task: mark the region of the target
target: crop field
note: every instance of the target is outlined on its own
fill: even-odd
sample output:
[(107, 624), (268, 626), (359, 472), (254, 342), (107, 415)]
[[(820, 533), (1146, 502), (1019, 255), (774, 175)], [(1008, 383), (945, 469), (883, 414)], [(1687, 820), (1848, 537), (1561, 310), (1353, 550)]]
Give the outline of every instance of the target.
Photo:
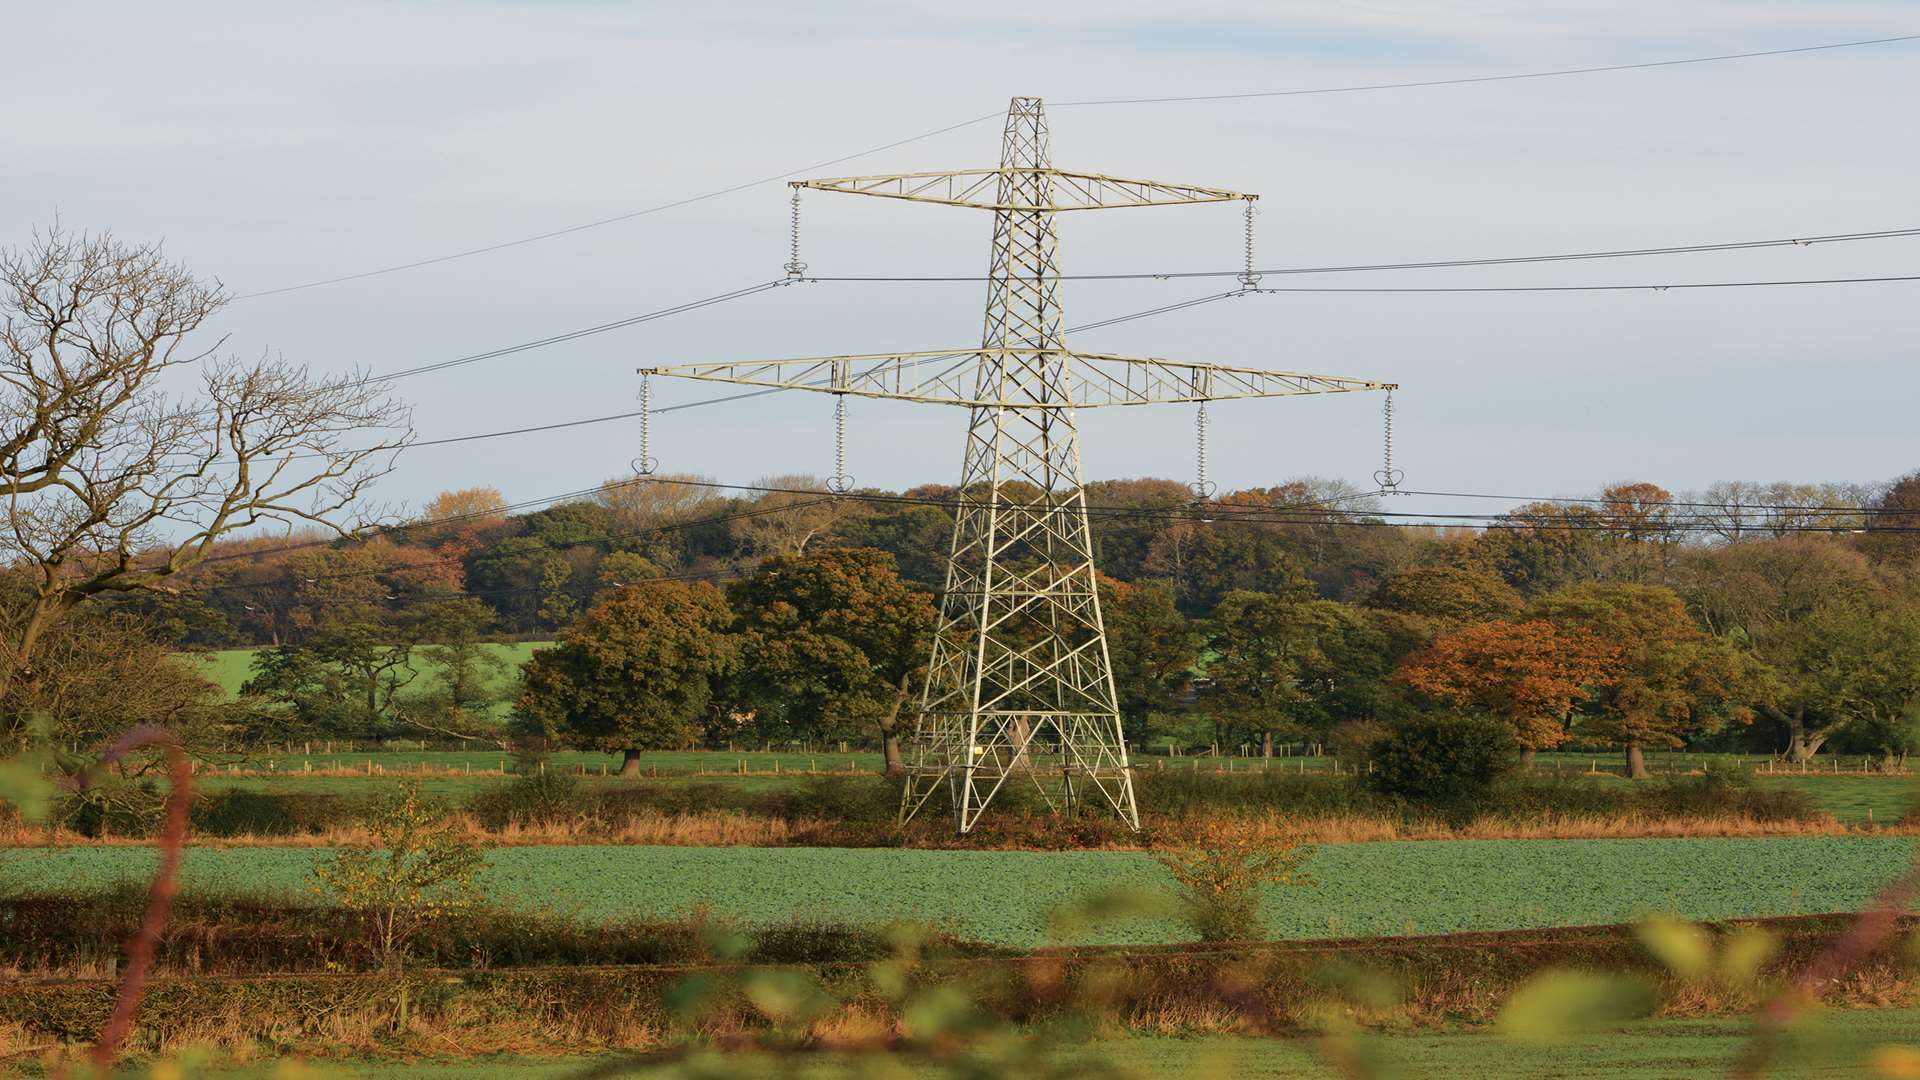
[[(1274, 938), (1399, 935), (1618, 923), (1656, 912), (1696, 920), (1844, 911), (1857, 908), (1906, 864), (1914, 841), (1895, 837), (1794, 837), (1761, 839), (1386, 842), (1322, 846), (1306, 868), (1317, 884), (1275, 892), (1269, 899), (1266, 928)], [(933, 922), (974, 940), (1019, 946), (1045, 943), (1045, 913), (1054, 905), (1122, 886), (1165, 890), (1167, 874), (1147, 855), (1130, 852), (939, 851), (895, 849), (550, 846), (499, 849), (488, 853), (487, 894), (501, 905), (592, 919), (688, 913), (700, 908), (753, 923), (805, 918), (860, 923), (899, 919)], [(152, 869), (153, 853), (140, 847), (0, 850), (0, 886), (28, 892), (78, 888), (140, 878)], [(325, 849), (193, 848), (184, 859), (183, 884), (190, 890), (301, 892)], [(1164, 943), (1186, 939), (1172, 919), (1143, 918), (1105, 928), (1090, 943)]]

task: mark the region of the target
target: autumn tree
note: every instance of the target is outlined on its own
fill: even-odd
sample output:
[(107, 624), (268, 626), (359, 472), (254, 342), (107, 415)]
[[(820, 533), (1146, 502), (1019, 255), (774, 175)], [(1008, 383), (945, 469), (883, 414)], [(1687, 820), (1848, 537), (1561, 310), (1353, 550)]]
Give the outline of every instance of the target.
[(728, 630), (733, 617), (720, 588), (704, 582), (665, 581), (619, 590), (588, 609), (561, 635), (556, 647), (536, 651), (523, 668), (523, 681), (515, 712), (524, 729), (568, 744), (624, 754), (621, 775), (636, 776), (643, 751), (677, 749), (692, 745), (701, 730), (701, 720), (713, 699), (714, 682), (732, 671), (737, 659), (736, 645)]
[(435, 527), (495, 524), (505, 519), (507, 503), (498, 489), (490, 487), (473, 487), (442, 492), (430, 500), (423, 509), (422, 521)]
[(1555, 589), (1598, 579), (1606, 562), (1605, 519), (1591, 507), (1541, 502), (1524, 505), (1495, 519), (1475, 542), (1475, 554), (1524, 596), (1538, 596)]
[(1430, 621), (1440, 631), (1489, 620), (1508, 619), (1517, 614), (1524, 604), (1523, 597), (1501, 578), (1485, 570), (1445, 565), (1417, 566), (1384, 578), (1366, 603), (1371, 607), (1416, 616)]
[(630, 476), (608, 480), (594, 493), (593, 500), (605, 509), (612, 534), (614, 550), (637, 554), (660, 568), (677, 569), (687, 562), (687, 540), (685, 526), (699, 517), (718, 514), (726, 502), (711, 477), (680, 473), (641, 478)]
[(1682, 539), (1672, 494), (1654, 483), (1634, 482), (1612, 485), (1601, 491), (1597, 504), (1603, 520), (1602, 532), (1611, 544), (1612, 552), (1606, 576), (1611, 579), (1641, 583), (1666, 583), (1675, 553)]
[(818, 477), (794, 474), (762, 478), (755, 486), (768, 489), (749, 508), (751, 515), (738, 518), (731, 524), (737, 542), (748, 555), (759, 557), (796, 556), (805, 554), (813, 543), (827, 533), (843, 515), (851, 511), (849, 500), (835, 500)]
[(53, 625), (84, 603), (102, 595), (168, 587), (209, 554), (222, 537), (264, 522), (311, 523), (346, 532), (361, 523), (351, 512), (371, 483), (386, 472), (393, 451), (408, 440), (409, 415), (381, 382), (358, 373), (320, 376), (273, 356), (249, 363), (216, 355), (221, 343), (195, 344), (197, 333), (228, 301), (221, 288), (166, 260), (157, 246), (125, 244), (108, 235), (76, 235), (56, 225), (24, 246), (0, 252), (0, 562), (25, 569), (28, 587), (0, 645), (0, 687), (34, 675), (39, 651)]
[(1920, 470), (1895, 480), (1874, 504), (1865, 522), (1866, 533), (1860, 537), (1860, 548), (1879, 562), (1911, 568), (1920, 558)]
[(901, 581), (891, 555), (870, 549), (826, 549), (807, 556), (777, 557), (762, 563), (751, 577), (729, 587), (729, 599), (736, 614), (740, 659), (735, 684), (741, 703), (787, 734), (828, 739), (871, 727), (880, 735), (886, 774), (902, 772), (898, 733), (904, 707), (923, 676), (933, 615), (930, 597)]
[(1623, 745), (1629, 777), (1645, 777), (1644, 747), (1682, 747), (1690, 737), (1715, 733), (1730, 723), (1748, 723), (1752, 716), (1751, 702), (1771, 674), (1759, 662), (1698, 628), (1677, 593), (1662, 586), (1587, 584), (1561, 590), (1534, 603), (1527, 615), (1553, 623), (1559, 631), (1589, 634), (1617, 656), (1594, 690), (1579, 720), (1580, 733)]
[(1438, 638), (1430, 647), (1405, 659), (1394, 680), (1435, 703), (1471, 709), (1498, 719), (1512, 728), (1527, 764), (1536, 751), (1568, 742), (1570, 718), (1577, 706), (1589, 697), (1589, 687), (1606, 679), (1620, 656), (1617, 650), (1582, 628), (1563, 630), (1544, 618), (1521, 621), (1495, 620), (1464, 626)]

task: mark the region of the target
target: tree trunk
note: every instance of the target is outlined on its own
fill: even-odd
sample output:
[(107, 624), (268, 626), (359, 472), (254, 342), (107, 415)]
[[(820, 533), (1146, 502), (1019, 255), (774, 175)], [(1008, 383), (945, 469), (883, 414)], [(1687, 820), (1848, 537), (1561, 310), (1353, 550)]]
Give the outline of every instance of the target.
[(905, 769), (900, 747), (898, 728), (899, 717), (909, 693), (912, 672), (902, 674), (897, 687), (896, 696), (889, 710), (878, 722), (883, 754), (883, 775), (890, 777), (904, 775)]
[(1524, 771), (1529, 771), (1533, 769), (1538, 749), (1532, 746), (1522, 746), (1519, 762), (1520, 768)]
[(637, 748), (627, 748), (622, 751), (623, 759), (618, 775), (624, 778), (638, 777), (640, 770), (640, 760), (642, 751)]
[(1271, 729), (1263, 730), (1261, 744), (1261, 757), (1271, 759), (1274, 755), (1274, 734)]
[(1644, 779), (1649, 775), (1646, 766), (1642, 747), (1637, 743), (1626, 743), (1625, 758), (1627, 777), (1631, 779)]
[(1895, 773), (1899, 765), (1898, 755), (1893, 747), (1883, 747), (1880, 771), (1887, 774)]
[(66, 602), (62, 593), (37, 596), (31, 606), (30, 614), (20, 631), (4, 669), (0, 669), (0, 693), (10, 689), (16, 680), (30, 680), (34, 674), (34, 654), (44, 633), (54, 624), (58, 617), (76, 605), (71, 602)]
[(1829, 732), (1808, 732), (1805, 723), (1805, 711), (1802, 707), (1789, 710), (1769, 710), (1775, 718), (1787, 726), (1789, 737), (1787, 756), (1792, 763), (1804, 765), (1813, 758), (1828, 737)]

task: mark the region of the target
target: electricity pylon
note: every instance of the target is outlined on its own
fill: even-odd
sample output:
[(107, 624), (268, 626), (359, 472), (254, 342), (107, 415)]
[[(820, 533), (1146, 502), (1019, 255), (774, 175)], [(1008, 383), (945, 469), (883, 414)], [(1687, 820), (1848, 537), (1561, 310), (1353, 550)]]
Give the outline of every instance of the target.
[(806, 188), (992, 210), (994, 227), (984, 331), (979, 349), (658, 366), (641, 373), (967, 407), (969, 421), (953, 538), (925, 684), (910, 745), (901, 819), (911, 818), (941, 786), (948, 788), (956, 831), (967, 834), (1009, 779), (1025, 777), (1057, 812), (1095, 795), (1136, 830), (1139, 820), (1099, 601), (1075, 417), (1083, 408), (1392, 389), (1392, 384), (1368, 380), (1072, 351), (1063, 338), (1056, 214), (1064, 211), (1253, 200), (1258, 196), (1211, 188), (1066, 171), (1052, 167), (1048, 124), (1039, 98), (1015, 97), (1007, 114), (1000, 168), (796, 181), (794, 189)]

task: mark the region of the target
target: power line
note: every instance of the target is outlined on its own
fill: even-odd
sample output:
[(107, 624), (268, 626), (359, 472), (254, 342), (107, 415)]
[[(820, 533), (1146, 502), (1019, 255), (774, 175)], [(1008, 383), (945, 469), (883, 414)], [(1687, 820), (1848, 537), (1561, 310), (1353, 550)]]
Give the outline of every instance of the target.
[[(489, 432), (474, 433), (408, 442), (405, 449), (448, 445), (586, 426), (636, 418), (642, 415), (641, 409), (618, 413)], [(400, 375), (447, 368), (604, 331), (704, 304), (698, 301), (680, 307), (564, 335), (415, 369)], [(1078, 332), (1097, 329), (1189, 308), (1239, 295), (1238, 291), (1227, 291), (1120, 315), (1070, 328), (1065, 332)], [(717, 404), (734, 402), (785, 392), (786, 388), (774, 387), (648, 409), (654, 415)], [(964, 351), (910, 361), (907, 366), (917, 366), (966, 356)], [(320, 454), (298, 454), (295, 458), (325, 457)], [(728, 296), (748, 295), (745, 290)]]
[(1834, 50), (1920, 40), (1920, 34), (1913, 34), (1798, 47), (1744, 52), (1666, 60), (1551, 70), (1534, 72), (1320, 88), (1141, 98), (1085, 100), (1048, 103), (1054, 108), (1197, 102), (1319, 95), (1538, 79), (1710, 63)]
[(1879, 276), (1776, 280), (1748, 280), (1701, 282), (1631, 283), (1552, 286), (1318, 287), (1251, 288), (1246, 292), (1297, 294), (1307, 293), (1374, 294), (1407, 293), (1541, 293), (1692, 290), (1907, 282), (1920, 280), (1920, 275), (1883, 275)]
[(294, 292), (390, 274), (512, 248), (683, 207), (763, 185), (791, 178), (800, 174), (931, 138), (1000, 117), (994, 112), (846, 155), (754, 180), (661, 204), (546, 232), (446, 254), (339, 276), (241, 294), (233, 299), (241, 300)]
[[(1002, 116), (996, 111), (842, 156), (680, 199), (532, 235), (397, 264), (236, 295), (241, 300), (306, 290), (405, 271), (513, 248), (634, 219), (713, 199), (970, 127)], [(1273, 91), (1126, 99), (1108, 99), (1055, 102), (1055, 107), (1115, 106), (1334, 94), (1546, 78), (1729, 61), (1895, 43), (1920, 39), (1918, 34), (1826, 44), (1657, 61), (1499, 75)]]
[(788, 284), (790, 280), (783, 278), (752, 285), (665, 308), (543, 338), (447, 360), (419, 366), (369, 378), (367, 382), (382, 382), (430, 373), (609, 332), (751, 296)]
[[(1770, 239), (1534, 255), (1256, 269), (1252, 274), (1277, 276), (1495, 266), (1762, 249), (1920, 236), (1920, 227)], [(1228, 270), (1060, 274), (1060, 280), (1093, 281), (1237, 277), (1249, 272), (1242, 267)], [(977, 275), (807, 275), (806, 281), (857, 283), (979, 283), (990, 279)]]
[[(1082, 332), (1204, 305), (1249, 294), (1371, 294), (1608, 292), (1690, 290), (1913, 282), (1920, 281), (1920, 274), (1841, 278), (1541, 286), (1380, 287), (1315, 287), (1245, 288), (1211, 294), (1074, 327), (1070, 332)], [(643, 414), (639, 409), (619, 413), (502, 430), (420, 440), (408, 443), (405, 449), (447, 445), (579, 427), (636, 418)], [(632, 324), (629, 321), (481, 354), (389, 376), (394, 378), (473, 362)], [(787, 388), (775, 387), (650, 409), (655, 414), (756, 398), (784, 392)], [(968, 354), (963, 351), (908, 361), (902, 368), (960, 358)], [(325, 455), (308, 454), (295, 457), (316, 457)]]

